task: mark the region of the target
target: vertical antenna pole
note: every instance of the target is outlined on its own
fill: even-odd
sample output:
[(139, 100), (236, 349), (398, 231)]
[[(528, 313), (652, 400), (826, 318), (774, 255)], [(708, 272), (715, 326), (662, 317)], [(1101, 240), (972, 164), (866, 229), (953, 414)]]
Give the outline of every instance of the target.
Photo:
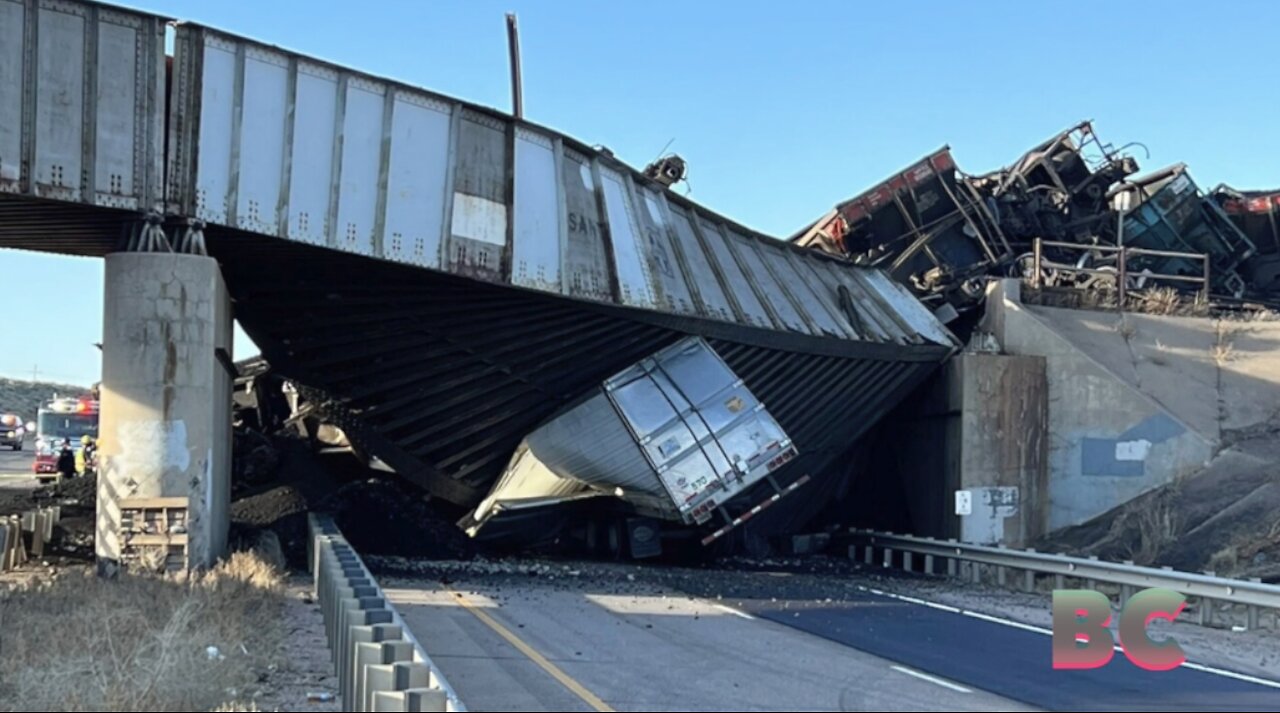
[(518, 30), (516, 17), (515, 13), (507, 13), (506, 18), (507, 24), (512, 87), (513, 115), (518, 119), (523, 119), (523, 113), (521, 67)]

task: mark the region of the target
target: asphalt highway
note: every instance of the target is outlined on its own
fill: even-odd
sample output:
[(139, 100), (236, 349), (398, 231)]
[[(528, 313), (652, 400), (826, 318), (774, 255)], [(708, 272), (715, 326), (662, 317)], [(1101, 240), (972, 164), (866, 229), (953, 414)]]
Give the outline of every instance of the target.
[(1107, 667), (1089, 671), (1057, 671), (1051, 668), (1050, 637), (1042, 630), (868, 592), (840, 600), (732, 597), (733, 606), (646, 583), (487, 575), (452, 579), (388, 580), (388, 595), (460, 695), (472, 710), (1233, 710), (1280, 710), (1280, 684), (1187, 668), (1152, 673), (1135, 667), (1119, 651)]

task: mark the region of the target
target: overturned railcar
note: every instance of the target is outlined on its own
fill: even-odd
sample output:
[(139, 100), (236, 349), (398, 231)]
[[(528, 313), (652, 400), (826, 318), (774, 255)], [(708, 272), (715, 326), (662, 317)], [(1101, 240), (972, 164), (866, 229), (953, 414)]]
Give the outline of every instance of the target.
[(1010, 246), (998, 223), (993, 202), (987, 202), (957, 176), (956, 164), (948, 147), (944, 147), (905, 170), (841, 204), (789, 239), (792, 243), (836, 255), (847, 256), (859, 264), (881, 268), (936, 309), (946, 307), (963, 309), (978, 303), (984, 291), (984, 276), (1012, 257)]
[(1227, 215), (1236, 227), (1248, 237), (1258, 251), (1245, 262), (1243, 267), (1247, 279), (1255, 292), (1272, 297), (1280, 293), (1280, 190), (1262, 190), (1240, 191), (1222, 184), (1211, 193), (1213, 199)]
[[(1254, 244), (1231, 220), (1219, 205), (1201, 192), (1183, 164), (1177, 164), (1125, 183), (1113, 192), (1111, 200), (1123, 218), (1122, 243), (1127, 246), (1166, 251), (1182, 251), (1208, 256), (1210, 289), (1217, 294), (1243, 296), (1248, 290), (1248, 282), (1240, 270), (1257, 253)], [(1148, 255), (1136, 259), (1132, 269), (1140, 271), (1145, 267), (1159, 274), (1196, 276), (1204, 272), (1201, 261), (1186, 258)]]

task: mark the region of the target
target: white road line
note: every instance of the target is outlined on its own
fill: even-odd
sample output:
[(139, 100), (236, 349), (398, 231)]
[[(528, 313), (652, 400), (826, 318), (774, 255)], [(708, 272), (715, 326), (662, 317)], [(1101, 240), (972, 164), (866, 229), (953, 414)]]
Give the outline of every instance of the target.
[[(1053, 631), (1045, 628), (968, 610), (964, 610), (947, 605), (858, 585), (857, 589), (871, 594), (905, 602), (922, 605), (1001, 625), (1050, 636)], [(1270, 680), (1189, 661), (1185, 661), (1181, 667), (1280, 690), (1280, 681)], [(1118, 652), (1123, 650), (1121, 646), (1117, 645), (1113, 648)]]
[(1256, 684), (1271, 688), (1280, 689), (1280, 682), (1256, 677), (1244, 674), (1190, 662), (1185, 662), (1181, 665), (1187, 668)]
[(957, 692), (968, 694), (973, 692), (969, 689), (964, 687), (934, 676), (917, 671), (898, 665), (890, 665), (891, 669), (899, 672), (934, 684)]
[(977, 619), (1037, 633), (1048, 635), (1052, 635), (1052, 631), (1048, 629), (1006, 619), (968, 610), (959, 612), (963, 615)]
[(738, 617), (749, 620), (755, 620), (755, 617), (750, 614), (722, 604), (717, 603), (713, 603), (712, 606), (720, 610)]

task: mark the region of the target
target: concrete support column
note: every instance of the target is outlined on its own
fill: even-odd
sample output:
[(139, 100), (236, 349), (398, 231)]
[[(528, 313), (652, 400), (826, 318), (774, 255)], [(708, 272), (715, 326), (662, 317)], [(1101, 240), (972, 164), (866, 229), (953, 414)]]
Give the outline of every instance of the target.
[(121, 502), (146, 498), (187, 498), (187, 565), (198, 569), (212, 565), (226, 550), (229, 522), (231, 442), (231, 390), (234, 377), (228, 368), (232, 347), (232, 320), (230, 300), (216, 260), (203, 256), (168, 253), (117, 253), (105, 257), (105, 304), (101, 399), (96, 547), (100, 570), (110, 572), (121, 562), (127, 543), (121, 532)]

